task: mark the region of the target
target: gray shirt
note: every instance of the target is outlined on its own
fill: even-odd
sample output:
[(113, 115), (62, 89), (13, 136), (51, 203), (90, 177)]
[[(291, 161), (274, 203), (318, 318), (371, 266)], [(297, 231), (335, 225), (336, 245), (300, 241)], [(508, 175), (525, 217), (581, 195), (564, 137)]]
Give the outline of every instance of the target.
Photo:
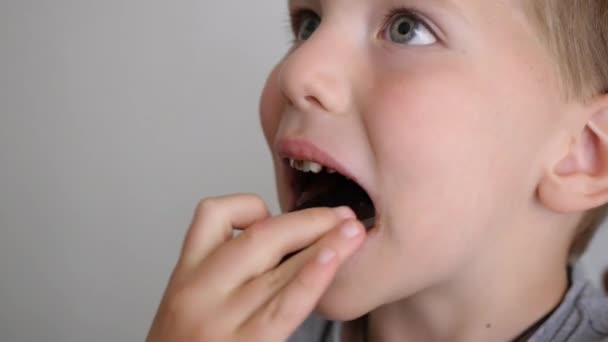
[[(572, 284), (562, 302), (546, 321), (542, 324), (528, 341), (532, 342), (608, 342), (608, 297), (600, 291), (591, 286), (579, 269), (575, 269), (572, 275)], [(335, 321), (328, 321), (316, 314), (312, 314), (290, 338), (288, 342), (340, 342), (342, 323)]]

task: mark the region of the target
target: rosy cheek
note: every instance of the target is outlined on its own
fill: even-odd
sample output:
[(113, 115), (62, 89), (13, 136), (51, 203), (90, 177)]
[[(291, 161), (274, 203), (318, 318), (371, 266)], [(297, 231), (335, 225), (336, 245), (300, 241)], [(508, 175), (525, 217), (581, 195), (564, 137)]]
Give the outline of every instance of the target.
[(261, 95), (260, 104), (260, 122), (262, 126), (265, 137), (268, 143), (271, 143), (276, 133), (279, 124), (281, 113), (285, 105), (285, 101), (281, 93), (279, 85), (279, 71), (281, 66), (279, 63), (270, 74), (267, 80)]

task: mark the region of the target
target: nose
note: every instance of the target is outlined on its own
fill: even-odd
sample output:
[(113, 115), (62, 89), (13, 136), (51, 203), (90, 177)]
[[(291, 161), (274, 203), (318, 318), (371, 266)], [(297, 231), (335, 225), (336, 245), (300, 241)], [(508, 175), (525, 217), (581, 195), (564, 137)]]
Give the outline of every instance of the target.
[(344, 44), (339, 44), (330, 31), (323, 31), (323, 24), (319, 29), (307, 40), (295, 48), (284, 60), (280, 69), (279, 82), (283, 94), (291, 104), (303, 111), (319, 110), (334, 114), (342, 114), (348, 111), (352, 102), (351, 80), (349, 76), (352, 71), (348, 60), (353, 58), (353, 52)]

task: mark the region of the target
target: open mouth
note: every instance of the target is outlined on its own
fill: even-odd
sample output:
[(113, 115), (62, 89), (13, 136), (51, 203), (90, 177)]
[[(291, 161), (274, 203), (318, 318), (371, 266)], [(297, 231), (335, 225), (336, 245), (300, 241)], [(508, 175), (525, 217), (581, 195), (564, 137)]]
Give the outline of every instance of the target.
[(346, 206), (350, 207), (368, 231), (375, 225), (376, 209), (373, 202), (368, 194), (359, 184), (333, 169), (312, 161), (299, 160), (286, 158), (284, 161), (291, 170), (291, 182), (292, 190), (295, 196), (295, 202), (290, 211), (296, 211), (316, 207), (335, 207)]

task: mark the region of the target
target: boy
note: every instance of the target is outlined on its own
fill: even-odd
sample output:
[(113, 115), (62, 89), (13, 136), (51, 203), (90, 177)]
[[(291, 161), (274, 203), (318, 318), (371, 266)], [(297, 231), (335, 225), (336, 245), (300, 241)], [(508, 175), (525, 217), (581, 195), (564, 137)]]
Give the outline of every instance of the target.
[[(330, 341), (597, 341), (608, 338), (608, 299), (591, 289), (578, 273), (568, 268), (569, 261), (581, 252), (602, 217), (608, 193), (608, 0), (293, 0), (289, 2), (295, 41), (292, 49), (271, 74), (261, 100), (261, 123), (273, 156), (281, 206), (288, 214), (270, 218), (264, 203), (254, 195), (235, 195), (205, 200), (198, 206), (180, 257), (151, 330), (148, 341)], [(234, 226), (245, 232), (233, 239), (230, 233)], [(304, 249), (289, 258), (284, 255)]]

